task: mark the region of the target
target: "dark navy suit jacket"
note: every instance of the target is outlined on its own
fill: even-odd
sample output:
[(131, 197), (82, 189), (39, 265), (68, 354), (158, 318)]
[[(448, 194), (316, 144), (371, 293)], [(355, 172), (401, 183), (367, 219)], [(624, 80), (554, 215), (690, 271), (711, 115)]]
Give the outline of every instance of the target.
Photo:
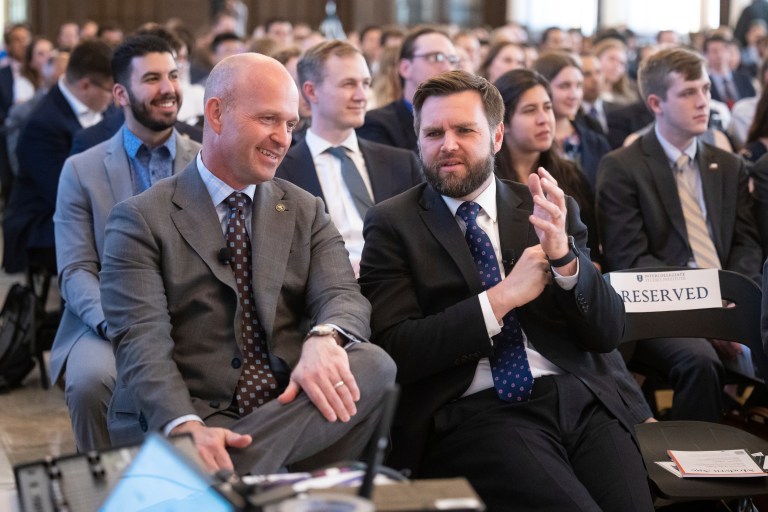
[(73, 136), (81, 127), (78, 119), (63, 95), (58, 85), (53, 86), (33, 112), (18, 141), (17, 150), (19, 173), (3, 218), (4, 254), (3, 265), (7, 272), (23, 271), (27, 265), (27, 248), (54, 248), (54, 231), (53, 220), (59, 176), (64, 162), (69, 154)]
[[(732, 79), (737, 91), (740, 97), (735, 100), (755, 96), (756, 92), (751, 79), (748, 75), (734, 71), (732, 74)], [(711, 94), (712, 99), (725, 103), (725, 99), (721, 97), (719, 89), (715, 84), (714, 78), (710, 75), (710, 80), (712, 81)]]
[(417, 138), (414, 128), (414, 117), (411, 109), (405, 99), (399, 99), (383, 107), (369, 111), (366, 115), (364, 125), (356, 130), (358, 137), (390, 146), (417, 151)]

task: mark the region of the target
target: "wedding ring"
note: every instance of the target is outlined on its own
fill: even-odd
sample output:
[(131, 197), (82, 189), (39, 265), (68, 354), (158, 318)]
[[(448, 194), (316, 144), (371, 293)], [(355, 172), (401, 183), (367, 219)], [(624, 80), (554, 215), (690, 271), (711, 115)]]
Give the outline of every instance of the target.
[(336, 389), (344, 385), (345, 384), (343, 380), (341, 380), (334, 384), (334, 389)]

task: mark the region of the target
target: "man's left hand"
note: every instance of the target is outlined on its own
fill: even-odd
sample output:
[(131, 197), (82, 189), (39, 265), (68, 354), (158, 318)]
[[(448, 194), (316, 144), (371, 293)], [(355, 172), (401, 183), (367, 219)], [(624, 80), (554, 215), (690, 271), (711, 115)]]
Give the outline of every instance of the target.
[[(567, 211), (564, 192), (560, 188), (552, 175), (542, 167), (538, 168), (538, 173), (530, 173), (528, 186), (534, 200), (534, 206), (533, 213), (529, 219), (535, 230), (543, 250), (548, 259), (553, 260), (561, 258), (567, 254), (570, 249), (568, 243), (568, 237), (565, 226)], [(572, 262), (557, 271), (562, 275), (572, 275), (576, 270), (576, 262)]]
[(338, 419), (347, 423), (356, 412), (355, 402), (360, 399), (360, 392), (349, 366), (348, 353), (337, 344), (334, 338), (329, 336), (312, 336), (304, 343), (300, 359), (290, 378), (290, 382), (286, 389), (277, 399), (282, 404), (287, 404), (293, 401), (302, 389), (313, 403), (328, 421), (334, 422)]

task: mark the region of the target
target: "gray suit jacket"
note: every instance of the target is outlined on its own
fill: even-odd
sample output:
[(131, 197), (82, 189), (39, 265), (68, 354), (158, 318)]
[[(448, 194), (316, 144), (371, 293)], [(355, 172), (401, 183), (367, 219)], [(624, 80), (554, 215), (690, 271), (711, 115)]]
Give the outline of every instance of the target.
[[(114, 205), (132, 196), (133, 192), (129, 163), (123, 145), (123, 133), (121, 129), (112, 138), (78, 155), (68, 158), (64, 164), (58, 187), (57, 204), (54, 219), (60, 291), (65, 303), (63, 314), (51, 352), (51, 378), (54, 383), (59, 379), (70, 351), (74, 344), (83, 337), (100, 337), (96, 329), (104, 321), (99, 288), (99, 272), (101, 265), (106, 220)], [(201, 145), (177, 133), (176, 138), (176, 157), (174, 163), (174, 174), (184, 169), (195, 157)]]
[[(603, 245), (605, 270), (610, 271), (631, 268), (661, 266), (686, 266), (691, 254), (682, 208), (670, 165), (653, 129), (627, 147), (611, 152), (600, 163), (597, 185), (597, 208), (600, 237)], [(747, 185), (747, 175), (743, 161), (738, 157), (714, 147), (699, 142), (696, 159), (700, 171), (707, 216), (713, 228), (713, 241), (723, 268), (741, 273), (759, 282), (763, 260), (754, 218), (751, 211), (752, 201)]]
[[(101, 281), (102, 302), (116, 352), (118, 380), (108, 414), (109, 433), (114, 443), (136, 441), (145, 431), (161, 429), (167, 422), (188, 414), (198, 414), (203, 420), (229, 407), (239, 378), (241, 313), (234, 276), (229, 266), (219, 261), (218, 255), (225, 241), (215, 208), (194, 162), (180, 174), (156, 184), (145, 193), (122, 202), (113, 209), (107, 225)], [(324, 209), (323, 202), (284, 180), (274, 179), (256, 186), (251, 229), (254, 292), (257, 316), (266, 333), (270, 354), (293, 368), (299, 359), (303, 339), (311, 324), (330, 322), (360, 338), (369, 337), (370, 304), (361, 296), (342, 239)]]

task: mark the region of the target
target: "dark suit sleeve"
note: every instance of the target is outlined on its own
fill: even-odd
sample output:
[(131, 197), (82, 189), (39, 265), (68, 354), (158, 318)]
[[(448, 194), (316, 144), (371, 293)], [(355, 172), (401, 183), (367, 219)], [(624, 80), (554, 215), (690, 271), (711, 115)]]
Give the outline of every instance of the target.
[(751, 171), (751, 175), (754, 184), (755, 212), (756, 222), (762, 244), (764, 255), (768, 255), (768, 155), (761, 158), (756, 162)]
[[(598, 227), (603, 248), (605, 270), (610, 271), (641, 267), (667, 266), (666, 262), (653, 255), (649, 250), (648, 230), (643, 221), (641, 213), (639, 184), (633, 174), (633, 165), (626, 161), (627, 157), (617, 157), (615, 153), (610, 153), (603, 158), (598, 171), (597, 182), (596, 204)], [(639, 164), (635, 161), (634, 166)]]
[(356, 129), (357, 136), (364, 139), (394, 147), (398, 147), (398, 145), (387, 129), (387, 125), (384, 121), (382, 113), (372, 110), (367, 113), (365, 119), (364, 125)]
[[(493, 350), (486, 330), (478, 296), (466, 292), (466, 286), (460, 283), (466, 297), (443, 307), (434, 303), (423, 303), (432, 291), (424, 289), (423, 277), (441, 282), (447, 277), (439, 275), (440, 269), (435, 266), (433, 276), (423, 276), (421, 271), (414, 272), (414, 266), (422, 267), (434, 256), (420, 251), (421, 243), (413, 233), (402, 233), (403, 223), (393, 224), (389, 217), (393, 209), (374, 207), (368, 211), (364, 230), (365, 244), (362, 256), (360, 283), (364, 294), (372, 304), (371, 328), (373, 342), (383, 347), (398, 364), (397, 381), (405, 385), (424, 379), (440, 372), (489, 356)], [(421, 263), (412, 262), (411, 258), (421, 258)]]
[(724, 268), (741, 273), (760, 283), (763, 258), (762, 248), (758, 239), (757, 224), (753, 215), (753, 201), (748, 189), (748, 177), (744, 161), (739, 158), (738, 185), (735, 222), (728, 260), (722, 263)]

